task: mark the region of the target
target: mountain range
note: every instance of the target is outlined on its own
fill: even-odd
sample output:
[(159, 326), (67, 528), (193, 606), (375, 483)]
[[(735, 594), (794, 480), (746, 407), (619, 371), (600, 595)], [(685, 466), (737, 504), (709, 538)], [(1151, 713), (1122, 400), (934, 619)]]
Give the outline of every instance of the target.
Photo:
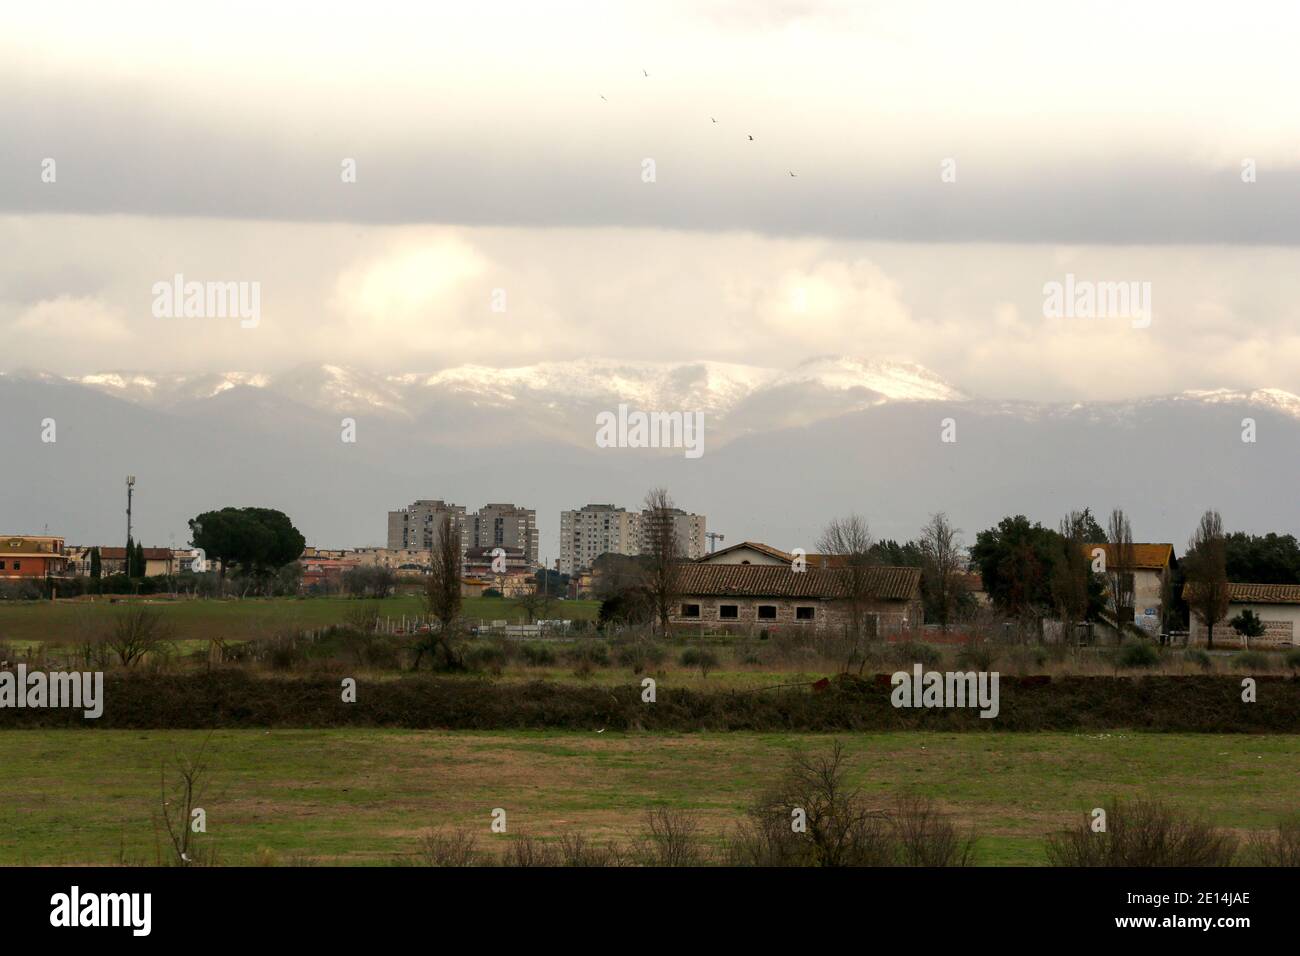
[[(123, 476), (136, 474), (135, 526), (147, 545), (183, 544), (189, 516), (223, 505), (259, 504), (286, 510), (314, 546), (383, 544), (386, 513), (419, 498), (442, 498), (474, 508), (492, 500), (536, 507), (544, 557), (558, 556), (559, 511), (599, 500), (636, 508), (649, 486), (664, 484), (685, 509), (703, 513), (728, 543), (755, 538), (784, 548), (811, 547), (828, 518), (854, 510), (866, 516), (878, 537), (909, 538), (932, 511), (946, 510), (968, 539), (1006, 514), (1022, 513), (1052, 525), (1071, 508), (1125, 506), (1139, 538), (1184, 544), (1202, 509), (1216, 507), (1231, 529), (1300, 531), (1300, 397), (1279, 389), (1192, 391), (1120, 402), (1062, 403), (1011, 402), (973, 397), (917, 364), (827, 356), (783, 370), (717, 362), (661, 363), (590, 359), (508, 368), (462, 366), (434, 372), (381, 375), (330, 364), (279, 371), (182, 375), (118, 371), (69, 377), (29, 370), (0, 374), (0, 446), (12, 453), (0, 473), (0, 533), (46, 529), (75, 543), (116, 544), (125, 534)], [(691, 461), (675, 450), (595, 447), (595, 415), (623, 404), (643, 411), (701, 411), (705, 419), (704, 456)], [(1255, 419), (1255, 442), (1242, 442), (1243, 418)], [(343, 419), (354, 420), (356, 442), (343, 442)], [(54, 419), (55, 442), (41, 441), (45, 420)]]

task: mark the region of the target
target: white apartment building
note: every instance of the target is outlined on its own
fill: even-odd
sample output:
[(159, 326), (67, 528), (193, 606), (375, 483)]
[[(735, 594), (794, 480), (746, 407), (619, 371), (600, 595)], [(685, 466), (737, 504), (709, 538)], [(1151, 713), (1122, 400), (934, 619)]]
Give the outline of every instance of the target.
[[(563, 573), (572, 575), (591, 567), (593, 561), (602, 554), (608, 553), (635, 556), (647, 549), (646, 530), (648, 512), (631, 512), (611, 504), (588, 504), (581, 509), (562, 512), (558, 569)], [(684, 556), (694, 560), (705, 553), (706, 517), (674, 509), (673, 518), (676, 531)]]

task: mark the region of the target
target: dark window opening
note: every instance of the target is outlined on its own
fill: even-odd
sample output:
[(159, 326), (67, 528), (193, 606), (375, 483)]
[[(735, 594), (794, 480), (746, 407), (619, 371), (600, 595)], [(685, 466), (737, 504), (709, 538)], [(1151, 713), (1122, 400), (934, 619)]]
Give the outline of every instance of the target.
[(757, 611), (757, 617), (761, 620), (774, 620), (777, 616), (777, 610), (776, 606), (770, 605), (759, 605)]
[(721, 619), (738, 619), (738, 605), (720, 605), (719, 610), (719, 615)]
[(811, 607), (798, 607), (796, 610), (796, 620), (814, 620), (815, 608)]
[(683, 604), (681, 610), (681, 616), (684, 618), (700, 618), (700, 604)]

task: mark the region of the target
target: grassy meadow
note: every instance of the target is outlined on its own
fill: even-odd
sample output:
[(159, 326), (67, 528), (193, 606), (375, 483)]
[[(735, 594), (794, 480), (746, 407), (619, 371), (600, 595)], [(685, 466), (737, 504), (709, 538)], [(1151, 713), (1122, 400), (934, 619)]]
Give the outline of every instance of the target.
[[(363, 601), (342, 597), (214, 599), (173, 599), (162, 596), (120, 599), (114, 604), (108, 595), (90, 599), (0, 602), (0, 643), (20, 648), (43, 642), (63, 643), (77, 640), (83, 632), (105, 626), (129, 602), (146, 602), (164, 615), (177, 642), (198, 642), (217, 635), (229, 640), (250, 639), (287, 629), (307, 630), (343, 624), (361, 607), (375, 608), (384, 618), (410, 618), (423, 614), (420, 596), (402, 595), (380, 600)], [(463, 612), (468, 620), (523, 622), (524, 618), (516, 604), (507, 598), (465, 598)], [(583, 600), (555, 601), (549, 615), (559, 619), (595, 621), (600, 602)]]
[[(839, 738), (846, 746), (852, 783), (883, 804), (900, 791), (931, 797), (960, 825), (978, 835), (977, 862), (988, 865), (1042, 865), (1044, 836), (1113, 796), (1156, 795), (1183, 809), (1206, 813), (1217, 825), (1242, 830), (1265, 829), (1294, 807), (1300, 760), (1296, 737), (1283, 735), (1073, 734), (1045, 733), (936, 734), (920, 732), (845, 735), (516, 732), (489, 733), (385, 730), (245, 730), (213, 732), (208, 742), (212, 781), (202, 802), (208, 821), (207, 845), (220, 863), (388, 864), (414, 851), (421, 834), (435, 827), (465, 827), (479, 832), (484, 849), (501, 849), (508, 838), (488, 832), (492, 808), (506, 809), (508, 832), (548, 839), (577, 831), (596, 841), (630, 839), (639, 832), (646, 809), (663, 806), (688, 810), (712, 839), (731, 831), (752, 799), (780, 772), (796, 748), (819, 749)], [(198, 751), (206, 731), (0, 731), (0, 864), (156, 863), (165, 837), (156, 827), (161, 763)]]

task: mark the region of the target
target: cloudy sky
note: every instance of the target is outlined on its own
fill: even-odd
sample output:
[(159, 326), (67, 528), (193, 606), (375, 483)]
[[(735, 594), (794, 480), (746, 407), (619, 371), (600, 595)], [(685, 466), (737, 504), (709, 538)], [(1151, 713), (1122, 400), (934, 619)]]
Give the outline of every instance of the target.
[[(0, 370), (272, 371), (325, 361), (390, 372), (590, 357), (730, 361), (782, 367), (824, 353), (917, 361), (973, 395), (1052, 400), (1119, 398), (1212, 387), (1300, 389), (1300, 70), (1293, 50), (1300, 14), (1293, 5), (1180, 4), (719, 2), (650, 3), (299, 4), (43, 3), (6, 11), (0, 57)], [(187, 280), (259, 282), (261, 322), (154, 318), (152, 286), (180, 272)], [(1043, 285), (1069, 275), (1095, 282), (1150, 282), (1153, 321), (1045, 317)]]

